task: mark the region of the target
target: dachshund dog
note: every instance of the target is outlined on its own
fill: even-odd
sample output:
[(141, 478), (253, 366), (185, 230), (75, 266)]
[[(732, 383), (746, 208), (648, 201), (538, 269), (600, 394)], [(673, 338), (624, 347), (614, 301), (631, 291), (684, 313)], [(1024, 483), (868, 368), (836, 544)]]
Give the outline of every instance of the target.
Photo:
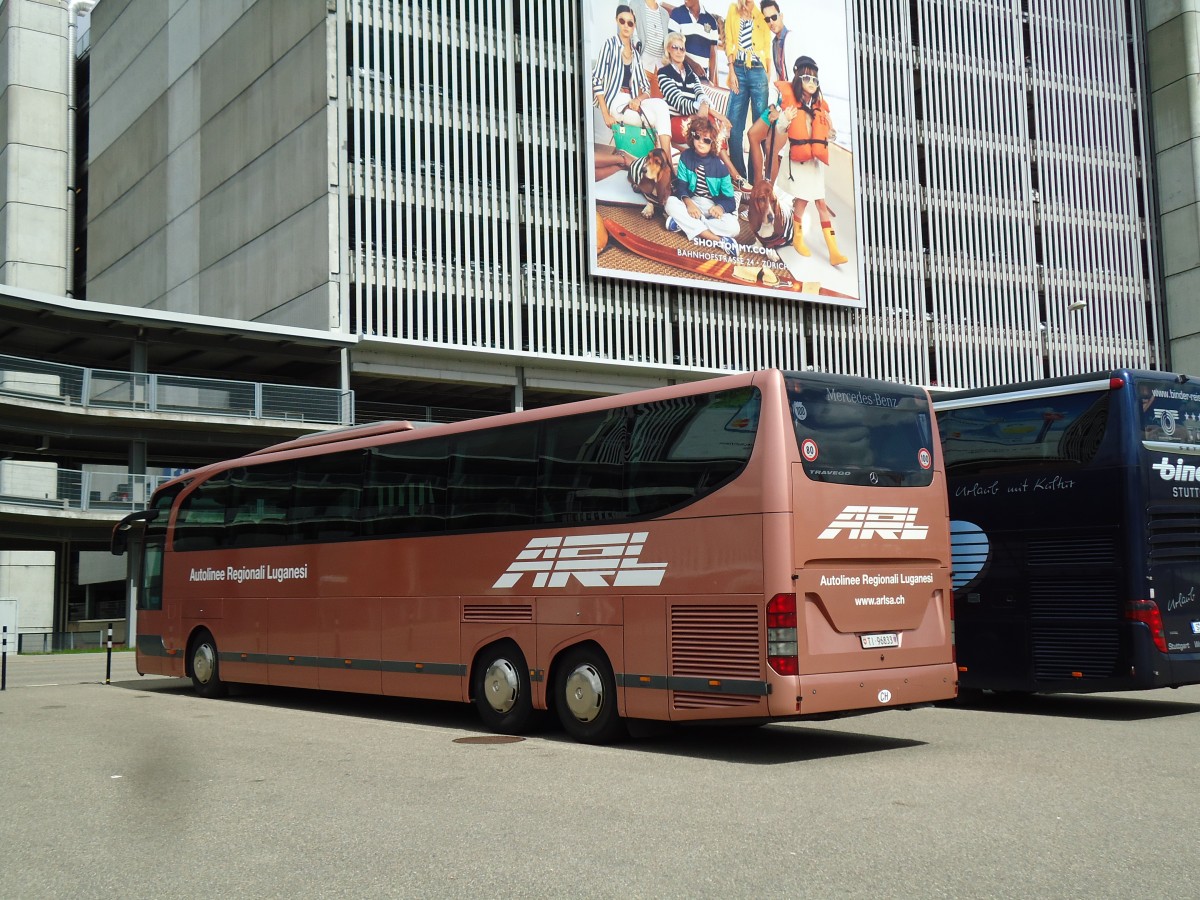
[(656, 147), (643, 158), (633, 160), (629, 167), (629, 180), (634, 190), (648, 201), (640, 213), (647, 219), (654, 217), (656, 210), (661, 211), (671, 193), (673, 175), (669, 158), (663, 149)]

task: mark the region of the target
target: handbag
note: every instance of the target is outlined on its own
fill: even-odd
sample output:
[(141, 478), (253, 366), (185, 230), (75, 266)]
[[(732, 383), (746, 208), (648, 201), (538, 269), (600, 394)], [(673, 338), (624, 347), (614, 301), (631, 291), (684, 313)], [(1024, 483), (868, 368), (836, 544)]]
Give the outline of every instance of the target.
[(614, 123), (611, 127), (613, 134), (613, 144), (615, 148), (623, 151), (635, 158), (645, 158), (657, 144), (657, 133), (646, 118), (645, 114), (639, 109), (639, 114), (642, 120), (642, 125), (631, 125), (621, 122)]

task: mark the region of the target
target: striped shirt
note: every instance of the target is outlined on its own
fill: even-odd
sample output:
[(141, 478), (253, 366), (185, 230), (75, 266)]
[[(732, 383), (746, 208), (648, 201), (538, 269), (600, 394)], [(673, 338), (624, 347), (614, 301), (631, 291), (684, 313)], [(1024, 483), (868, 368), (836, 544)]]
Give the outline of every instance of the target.
[(658, 70), (658, 81), (660, 92), (673, 113), (681, 115), (691, 115), (699, 112), (701, 106), (706, 99), (700, 79), (691, 68), (685, 65), (682, 75), (674, 65), (666, 65)]
[(641, 52), (645, 61), (655, 63), (664, 57), (664, 42), (666, 35), (664, 21), (666, 17), (663, 9), (651, 10), (643, 3), (644, 14), (638, 16), (638, 22), (642, 26), (639, 30), (642, 41)]
[[(625, 66), (621, 56), (622, 52), (621, 39), (617, 36), (613, 36), (602, 45), (592, 77), (592, 92), (594, 98), (604, 96), (607, 105), (611, 108), (621, 90)], [(635, 96), (650, 92), (649, 81), (642, 66), (640, 54), (634, 49), (633, 63), (630, 68), (631, 81), (630, 92)]]

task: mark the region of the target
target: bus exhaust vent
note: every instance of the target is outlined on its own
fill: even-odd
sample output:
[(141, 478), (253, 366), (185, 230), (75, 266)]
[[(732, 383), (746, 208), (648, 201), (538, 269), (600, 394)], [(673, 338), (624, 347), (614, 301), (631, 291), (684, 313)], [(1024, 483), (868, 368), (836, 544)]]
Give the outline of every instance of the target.
[(1079, 624), (1049, 625), (1035, 622), (1032, 636), (1035, 677), (1040, 680), (1053, 681), (1084, 681), (1107, 678), (1122, 674), (1116, 670), (1121, 647), (1117, 626)]
[(1027, 550), (1027, 561), (1030, 566), (1091, 565), (1111, 565), (1119, 557), (1114, 537), (1110, 535), (1086, 535), (1069, 537), (1033, 538), (1028, 541)]
[(1094, 578), (1081, 577), (1072, 572), (1055, 579), (1031, 579), (1029, 587), (1030, 612), (1035, 620), (1059, 618), (1074, 621), (1085, 619), (1112, 620), (1121, 616), (1121, 607), (1115, 576)]
[(753, 606), (672, 606), (670, 621), (670, 675), (715, 678), (761, 679), (765, 637), (763, 633), (760, 608)]
[(765, 697), (757, 696), (674, 691), (672, 704), (674, 709), (681, 710), (721, 708), (725, 709), (752, 706), (763, 704)]
[(534, 621), (532, 604), (512, 605), (504, 605), (466, 604), (463, 608), (463, 622), (520, 623), (529, 623)]

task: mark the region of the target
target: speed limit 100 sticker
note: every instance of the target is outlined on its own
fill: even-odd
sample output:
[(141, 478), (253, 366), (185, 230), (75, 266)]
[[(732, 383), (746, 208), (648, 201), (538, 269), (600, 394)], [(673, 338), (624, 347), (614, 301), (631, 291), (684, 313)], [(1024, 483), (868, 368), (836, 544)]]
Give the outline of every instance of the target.
[(918, 461), (922, 469), (929, 469), (932, 464), (931, 452), (925, 448), (920, 448), (918, 455)]
[(804, 440), (801, 445), (801, 450), (803, 458), (810, 463), (818, 459), (819, 451), (817, 444), (813, 439), (809, 438)]

